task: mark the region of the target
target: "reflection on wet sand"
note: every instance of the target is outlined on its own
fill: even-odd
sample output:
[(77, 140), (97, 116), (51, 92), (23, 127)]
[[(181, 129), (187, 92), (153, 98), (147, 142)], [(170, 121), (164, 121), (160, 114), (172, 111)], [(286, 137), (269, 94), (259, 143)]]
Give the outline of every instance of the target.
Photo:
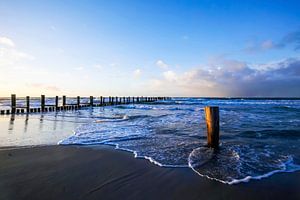
[(78, 116), (75, 112), (71, 113), (72, 112), (55, 112), (53, 113), (25, 114), (20, 115), (0, 116), (0, 146), (15, 146), (34, 145), (57, 144), (57, 142), (73, 134), (73, 130), (77, 127), (82, 123)]

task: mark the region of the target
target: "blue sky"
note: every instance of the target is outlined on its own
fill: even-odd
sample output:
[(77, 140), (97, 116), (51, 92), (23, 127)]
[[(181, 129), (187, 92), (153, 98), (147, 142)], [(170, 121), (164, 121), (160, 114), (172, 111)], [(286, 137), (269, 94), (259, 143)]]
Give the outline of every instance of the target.
[(18, 96), (31, 95), (77, 95), (126, 95), (211, 96), (300, 96), (300, 72), (299, 56), (300, 48), (300, 4), (296, 1), (222, 1), (159, 1), (155, 0), (67, 1), (12, 1), (0, 1), (0, 96), (7, 96), (15, 92)]

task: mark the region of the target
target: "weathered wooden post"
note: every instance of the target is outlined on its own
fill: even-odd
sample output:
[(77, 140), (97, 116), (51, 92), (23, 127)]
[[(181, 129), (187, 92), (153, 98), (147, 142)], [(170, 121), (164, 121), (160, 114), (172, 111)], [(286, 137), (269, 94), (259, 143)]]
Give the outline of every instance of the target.
[(11, 112), (13, 115), (16, 111), (16, 96), (17, 95), (13, 94), (11, 96)]
[(90, 96), (90, 106), (93, 106), (93, 96)]
[(56, 96), (55, 99), (55, 107), (57, 111), (58, 108), (58, 96)]
[(115, 99), (115, 103), (117, 106), (118, 102), (118, 97), (116, 95)]
[(62, 104), (64, 108), (66, 105), (66, 96), (64, 95), (62, 100)]
[(205, 115), (207, 127), (207, 143), (208, 147), (214, 148), (218, 148), (219, 144), (219, 107), (213, 106), (215, 107), (206, 106), (205, 109)]
[(77, 105), (79, 108), (80, 104), (80, 96), (77, 96)]
[(45, 95), (41, 95), (41, 111), (44, 112), (45, 110)]
[(28, 114), (30, 111), (30, 97), (28, 96), (26, 96), (26, 110)]
[(103, 103), (103, 96), (100, 96), (100, 104), (102, 107)]

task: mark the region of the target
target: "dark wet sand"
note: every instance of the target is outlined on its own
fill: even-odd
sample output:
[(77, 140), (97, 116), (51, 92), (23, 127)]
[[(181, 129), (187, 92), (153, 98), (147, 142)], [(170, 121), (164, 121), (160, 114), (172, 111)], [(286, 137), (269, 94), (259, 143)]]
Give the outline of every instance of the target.
[(44, 200), (49, 199), (163, 199), (240, 199), (253, 199), (300, 199), (300, 173), (283, 173), (258, 181), (253, 180), (249, 182), (235, 185), (227, 185), (198, 176), (191, 169), (185, 168), (162, 168), (142, 159), (135, 159), (132, 154), (127, 152), (117, 151), (110, 147), (102, 146), (96, 149), (92, 148), (73, 146), (47, 146), (43, 147), (38, 147), (18, 149), (0, 150), (0, 199), (40, 199)]

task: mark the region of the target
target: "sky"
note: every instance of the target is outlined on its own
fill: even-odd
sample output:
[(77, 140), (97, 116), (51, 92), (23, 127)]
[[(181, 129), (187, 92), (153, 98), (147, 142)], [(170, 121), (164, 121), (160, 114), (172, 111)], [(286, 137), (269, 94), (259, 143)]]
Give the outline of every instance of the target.
[(300, 97), (300, 2), (289, 0), (252, 0), (246, 1), (172, 0), (84, 0), (80, 1), (68, 0), (25, 0), (0, 0), (0, 96), (10, 96), (13, 92), (19, 96), (38, 96), (42, 94), (49, 96), (58, 95), (79, 96), (167, 96), (228, 97)]

